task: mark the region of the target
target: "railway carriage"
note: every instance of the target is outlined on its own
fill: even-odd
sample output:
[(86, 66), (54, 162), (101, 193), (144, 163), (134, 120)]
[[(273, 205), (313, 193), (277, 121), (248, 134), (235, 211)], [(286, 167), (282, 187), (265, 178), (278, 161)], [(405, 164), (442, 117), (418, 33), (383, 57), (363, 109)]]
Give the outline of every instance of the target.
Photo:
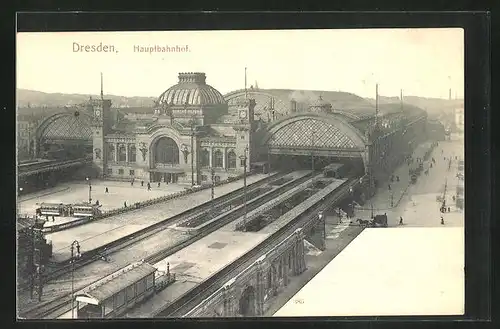
[(348, 170), (346, 165), (338, 163), (332, 163), (323, 168), (323, 173), (325, 177), (331, 177), (339, 179), (345, 178), (348, 173)]
[(155, 285), (157, 269), (148, 263), (142, 262), (137, 262), (126, 267), (92, 284), (76, 294), (75, 295), (77, 318), (114, 318), (122, 315), (145, 299), (150, 297), (156, 292)]

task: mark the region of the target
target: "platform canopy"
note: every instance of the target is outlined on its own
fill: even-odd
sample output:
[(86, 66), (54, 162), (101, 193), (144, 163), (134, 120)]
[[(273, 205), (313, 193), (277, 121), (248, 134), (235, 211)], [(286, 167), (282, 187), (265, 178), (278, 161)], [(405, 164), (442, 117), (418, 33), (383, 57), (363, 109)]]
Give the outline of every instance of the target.
[(130, 265), (94, 283), (75, 294), (76, 300), (91, 304), (98, 305), (143, 278), (155, 272), (158, 269), (147, 263), (139, 262)]
[(462, 315), (464, 311), (465, 296), (464, 287), (464, 227), (422, 227), (416, 228), (398, 227), (396, 228), (367, 228), (280, 309), (273, 315), (277, 317), (333, 316), (377, 316), (400, 315)]

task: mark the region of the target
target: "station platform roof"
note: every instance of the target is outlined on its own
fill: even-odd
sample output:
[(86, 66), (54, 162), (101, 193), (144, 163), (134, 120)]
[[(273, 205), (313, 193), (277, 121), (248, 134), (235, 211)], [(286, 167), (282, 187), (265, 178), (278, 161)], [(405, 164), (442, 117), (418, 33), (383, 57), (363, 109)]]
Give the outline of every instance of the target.
[(81, 296), (92, 299), (95, 304), (99, 304), (123, 290), (136, 282), (149, 275), (156, 272), (156, 268), (147, 263), (141, 262), (137, 262), (107, 276), (87, 287), (75, 295), (76, 297)]
[(273, 316), (278, 317), (329, 316), (377, 316), (400, 315), (460, 315), (464, 313), (464, 227), (425, 227), (417, 228), (401, 227), (399, 228), (372, 228), (366, 229), (280, 309)]

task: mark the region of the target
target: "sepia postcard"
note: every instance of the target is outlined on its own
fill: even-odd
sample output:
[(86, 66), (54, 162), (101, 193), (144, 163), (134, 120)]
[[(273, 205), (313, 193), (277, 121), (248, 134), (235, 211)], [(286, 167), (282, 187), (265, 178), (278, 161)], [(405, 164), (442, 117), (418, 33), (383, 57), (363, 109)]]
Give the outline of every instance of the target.
[(420, 315), (464, 315), (464, 29), (414, 29), (256, 30), (139, 32), (21, 32), (16, 35), (17, 121), (17, 319), (108, 319), (113, 318), (276, 317)]

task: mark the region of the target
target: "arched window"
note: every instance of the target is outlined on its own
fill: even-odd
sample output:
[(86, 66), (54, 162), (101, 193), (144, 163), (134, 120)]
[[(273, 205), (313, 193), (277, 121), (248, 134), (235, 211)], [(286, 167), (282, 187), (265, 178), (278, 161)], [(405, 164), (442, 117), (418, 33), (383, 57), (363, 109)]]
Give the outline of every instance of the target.
[(129, 154), (128, 159), (129, 157), (129, 162), (136, 162), (136, 149), (135, 145), (130, 145), (129, 148)]
[(205, 168), (210, 167), (210, 163), (209, 152), (207, 149), (203, 149), (200, 154), (200, 163), (201, 167)]
[(213, 156), (213, 166), (216, 168), (222, 168), (223, 166), (223, 155), (222, 151), (218, 150), (215, 150)]
[(109, 144), (108, 147), (108, 161), (115, 161), (115, 148), (113, 144)]
[(121, 162), (125, 162), (126, 160), (126, 146), (124, 145), (120, 145), (119, 148), (118, 157), (118, 161)]
[(179, 164), (179, 149), (176, 143), (173, 139), (166, 137), (162, 137), (157, 143), (155, 149), (155, 163), (172, 164)]
[(229, 151), (227, 156), (228, 160), (228, 169), (235, 169), (236, 167), (236, 153), (232, 150), (230, 151)]

